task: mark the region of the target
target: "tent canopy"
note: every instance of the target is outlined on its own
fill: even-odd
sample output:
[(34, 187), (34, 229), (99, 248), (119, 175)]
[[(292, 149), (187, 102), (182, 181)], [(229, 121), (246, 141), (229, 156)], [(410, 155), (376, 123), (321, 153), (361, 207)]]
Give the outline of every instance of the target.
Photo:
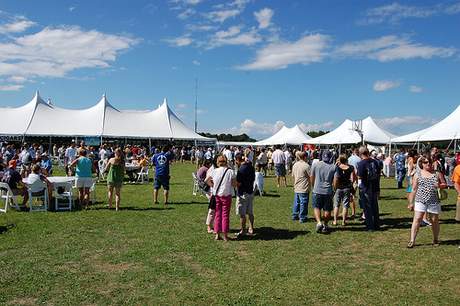
[(272, 136), (266, 139), (253, 143), (257, 146), (274, 145), (286, 144), (291, 145), (300, 145), (310, 142), (311, 137), (306, 134), (297, 124), (293, 128), (288, 128), (284, 126), (276, 133)]
[(454, 111), (445, 118), (439, 122), (428, 128), (412, 133), (399, 137), (395, 138), (391, 141), (399, 143), (407, 142), (432, 141), (448, 141), (460, 138), (460, 104)]
[[(361, 137), (357, 131), (353, 130), (353, 123), (350, 119), (346, 119), (341, 125), (332, 131), (326, 134), (312, 139), (309, 143), (314, 144), (353, 144), (361, 142)], [(394, 135), (383, 129), (378, 126), (375, 122), (373, 118), (369, 116), (362, 121), (362, 126), (363, 140), (368, 143), (381, 144), (386, 144), (390, 142), (391, 138), (395, 137)]]
[(0, 134), (5, 135), (48, 136), (92, 136), (167, 139), (214, 141), (214, 139), (203, 137), (187, 127), (168, 106), (166, 99), (155, 111), (121, 111), (112, 106), (104, 95), (96, 105), (85, 109), (65, 109), (43, 101), (37, 91), (32, 100), (25, 105), (17, 108), (0, 108), (4, 122), (0, 127)]

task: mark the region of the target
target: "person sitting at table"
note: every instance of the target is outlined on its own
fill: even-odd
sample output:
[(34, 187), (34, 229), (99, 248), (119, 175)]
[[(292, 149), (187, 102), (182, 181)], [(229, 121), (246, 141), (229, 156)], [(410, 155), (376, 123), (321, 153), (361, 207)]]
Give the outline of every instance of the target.
[(27, 190), (23, 184), (21, 175), (16, 169), (17, 164), (17, 160), (9, 160), (8, 167), (4, 172), (1, 181), (8, 184), (14, 196), (23, 196), (22, 206), (25, 207), (28, 200), (28, 194)]
[(41, 156), (41, 160), (40, 164), (42, 172), (45, 176), (51, 176), (52, 174), (52, 163), (47, 154), (45, 153), (44, 152)]
[(139, 166), (142, 168), (144, 168), (148, 167), (148, 160), (144, 154), (140, 156), (138, 162), (139, 162)]
[(40, 196), (44, 194), (44, 183), (47, 187), (48, 191), (48, 201), (51, 201), (52, 195), (52, 185), (44, 175), (40, 174), (40, 170), (41, 168), (39, 164), (34, 164), (32, 167), (32, 171), (28, 176), (26, 179), (26, 183), (33, 196)]
[(89, 190), (93, 183), (92, 176), (92, 172), (95, 171), (94, 166), (91, 159), (87, 158), (87, 150), (82, 148), (79, 152), (79, 157), (71, 163), (70, 168), (76, 168), (76, 186), (79, 191), (79, 203), (82, 208), (84, 204), (85, 209), (88, 209), (89, 195)]
[(109, 209), (113, 208), (112, 207), (113, 195), (114, 188), (115, 190), (116, 199), (115, 197), (116, 211), (120, 210), (119, 209), (120, 203), (120, 198), (121, 188), (123, 184), (124, 175), (125, 171), (125, 163), (124, 159), (123, 152), (119, 147), (115, 151), (115, 157), (111, 158), (108, 162), (104, 172), (108, 172), (107, 178), (108, 190), (108, 201)]

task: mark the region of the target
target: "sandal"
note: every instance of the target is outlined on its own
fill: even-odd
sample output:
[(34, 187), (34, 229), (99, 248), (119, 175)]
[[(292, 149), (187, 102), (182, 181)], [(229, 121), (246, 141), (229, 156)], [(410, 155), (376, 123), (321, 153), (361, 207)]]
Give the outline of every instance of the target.
[(440, 241), (438, 240), (433, 240), (432, 244), (434, 247), (438, 247), (440, 245)]
[(407, 248), (413, 248), (414, 246), (414, 241), (409, 241), (408, 246), (407, 244)]

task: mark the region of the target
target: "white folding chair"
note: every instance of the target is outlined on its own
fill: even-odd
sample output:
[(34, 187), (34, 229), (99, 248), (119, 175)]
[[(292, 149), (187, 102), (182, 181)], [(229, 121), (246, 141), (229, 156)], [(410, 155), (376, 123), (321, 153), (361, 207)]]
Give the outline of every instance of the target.
[(141, 171), (137, 173), (137, 178), (136, 182), (144, 184), (145, 183), (149, 184), (149, 167), (147, 166), (142, 168), (141, 167)]
[(5, 205), (2, 207), (0, 207), (0, 212), (6, 213), (8, 209), (8, 207), (12, 207), (10, 203), (13, 203), (17, 211), (19, 208), (17, 201), (17, 196), (14, 195), (13, 192), (7, 183), (0, 182), (0, 198), (5, 201)]
[[(69, 182), (65, 184), (56, 184), (54, 187), (55, 207), (55, 211), (66, 210), (71, 210), (73, 205), (73, 191), (72, 189), (73, 187), (71, 182)], [(67, 203), (65, 205), (61, 205), (59, 204), (59, 200), (66, 200)], [(58, 190), (63, 187), (63, 190)], [(57, 191), (61, 191), (60, 193)]]
[[(49, 202), (48, 195), (48, 190), (47, 186), (43, 182), (43, 192), (37, 192), (33, 193), (28, 186), (29, 202), (30, 212), (37, 211), (47, 211), (48, 209)], [(43, 203), (40, 205), (34, 205), (34, 199), (36, 202), (40, 201)], [(36, 194), (39, 193), (39, 195)]]
[(90, 194), (90, 202), (91, 200), (92, 204), (95, 204), (96, 202), (96, 187), (97, 179), (93, 179), (93, 183), (89, 190)]
[(104, 172), (106, 165), (106, 161), (102, 159), (98, 161), (99, 177), (99, 179), (104, 180), (106, 179), (106, 176)]

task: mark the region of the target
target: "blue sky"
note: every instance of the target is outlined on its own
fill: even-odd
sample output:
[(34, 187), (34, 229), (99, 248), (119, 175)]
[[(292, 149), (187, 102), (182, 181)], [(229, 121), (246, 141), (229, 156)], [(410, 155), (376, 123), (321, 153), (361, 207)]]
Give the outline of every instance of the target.
[(82, 108), (94, 105), (105, 91), (112, 104), (121, 109), (153, 109), (166, 97), (172, 107), (189, 126), (193, 126), (193, 114), (195, 78), (199, 80), (199, 131), (245, 133), (257, 138), (269, 136), (283, 125), (301, 124), (306, 130), (318, 129), (329, 130), (340, 124), (345, 118), (356, 119), (370, 115), (378, 119), (381, 125), (394, 133), (403, 134), (429, 125), (450, 113), (460, 102), (460, 1), (315, 1), (273, 1), (251, 0), (219, 1), (195, 0), (153, 1), (141, 0), (43, 1), (0, 0), (0, 106), (19, 106), (29, 101), (36, 89), (60, 107)]

